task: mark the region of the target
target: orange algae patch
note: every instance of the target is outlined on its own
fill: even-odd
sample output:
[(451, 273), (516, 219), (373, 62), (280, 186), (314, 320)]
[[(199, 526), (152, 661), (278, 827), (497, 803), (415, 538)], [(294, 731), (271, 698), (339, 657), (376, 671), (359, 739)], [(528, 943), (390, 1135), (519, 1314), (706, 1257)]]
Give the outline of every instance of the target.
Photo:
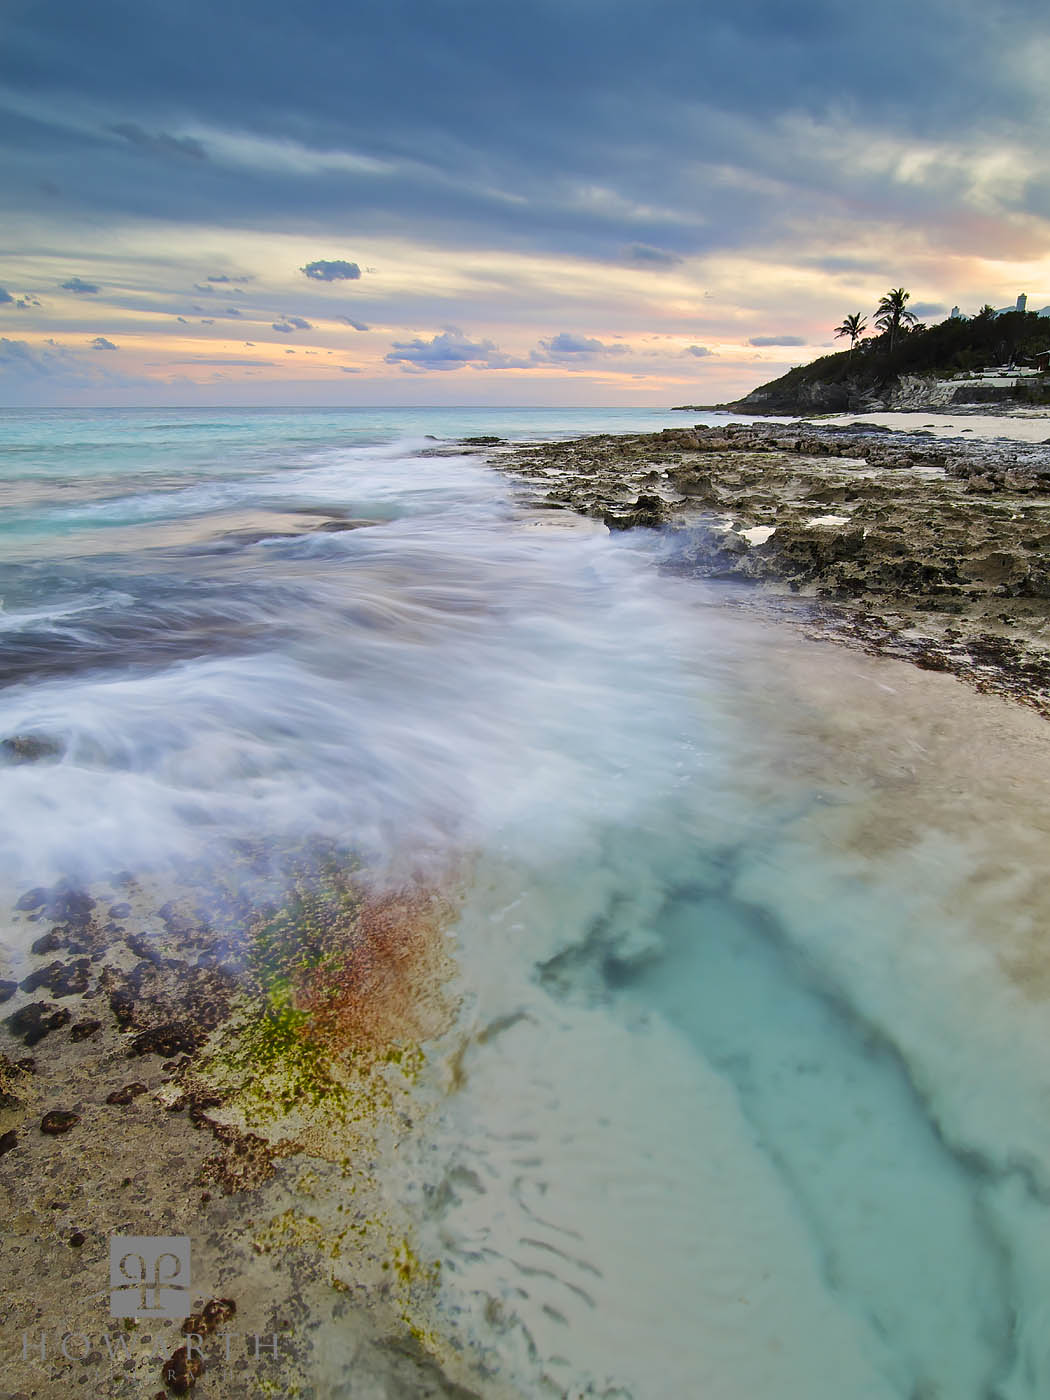
[(302, 970), (295, 980), (293, 999), (296, 1010), (307, 1016), (304, 1032), (332, 1055), (351, 1048), (377, 1055), (394, 1052), (440, 1034), (451, 1022), (454, 1006), (446, 988), (455, 968), (447, 947), (447, 931), (458, 911), (458, 900), (445, 890), (417, 886), (397, 891), (365, 896), (352, 921), (342, 926), (340, 941), (330, 944), (325, 956), (316, 965)]

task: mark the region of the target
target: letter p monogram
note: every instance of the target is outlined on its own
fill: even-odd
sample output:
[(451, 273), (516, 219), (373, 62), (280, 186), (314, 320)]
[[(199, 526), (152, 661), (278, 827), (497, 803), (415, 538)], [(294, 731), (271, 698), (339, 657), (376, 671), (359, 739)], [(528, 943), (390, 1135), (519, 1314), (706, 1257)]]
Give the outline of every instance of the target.
[(110, 1239), (110, 1276), (111, 1316), (116, 1317), (137, 1317), (170, 1320), (184, 1319), (190, 1314), (190, 1239), (186, 1237), (143, 1237), (115, 1236)]

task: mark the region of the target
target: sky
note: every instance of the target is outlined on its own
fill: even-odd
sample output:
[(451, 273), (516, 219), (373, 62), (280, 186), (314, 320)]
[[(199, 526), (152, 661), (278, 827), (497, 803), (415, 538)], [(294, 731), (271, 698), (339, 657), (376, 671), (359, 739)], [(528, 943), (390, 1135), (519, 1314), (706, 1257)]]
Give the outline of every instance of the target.
[(833, 0), (483, 0), (90, 0), (5, 0), (0, 12), (0, 405), (429, 404), (667, 405), (724, 401), (844, 343), (833, 330), (852, 311), (871, 316), (881, 294), (902, 285), (926, 322), (1027, 296), (1031, 310), (1050, 304), (1050, 9), (1043, 0), (884, 0), (878, 8)]

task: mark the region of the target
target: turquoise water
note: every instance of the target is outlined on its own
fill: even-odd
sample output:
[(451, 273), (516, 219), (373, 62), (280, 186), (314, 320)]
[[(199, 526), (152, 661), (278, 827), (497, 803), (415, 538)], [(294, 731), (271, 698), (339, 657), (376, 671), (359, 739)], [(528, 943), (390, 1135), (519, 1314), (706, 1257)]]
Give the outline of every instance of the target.
[[(457, 937), (467, 1026), (506, 1028), (470, 1042), (464, 1087), (448, 1098), (402, 1187), (443, 1265), (442, 1304), (450, 1335), (523, 1393), (749, 1400), (1034, 1400), (1050, 1392), (1050, 1141), (1044, 1002), (1010, 972), (1014, 936), (1046, 927), (1038, 857), (1049, 824), (1044, 796), (1022, 786), (1040, 752), (1024, 726), (990, 786), (973, 757), (981, 709), (953, 708), (952, 680), (927, 704), (892, 667), (803, 646), (730, 610), (718, 590), (663, 568), (674, 547), (658, 536), (554, 528), (479, 456), (454, 452), (456, 437), (484, 433), (514, 440), (674, 425), (682, 415), (619, 411), (406, 410), (0, 413), (0, 737), (39, 734), (56, 749), (40, 762), (0, 768), (0, 873), (9, 888), (221, 854), (244, 837), (293, 842), (320, 835), (351, 845), (389, 876), (469, 855), (476, 876)], [(997, 717), (984, 737), (1014, 732)]]

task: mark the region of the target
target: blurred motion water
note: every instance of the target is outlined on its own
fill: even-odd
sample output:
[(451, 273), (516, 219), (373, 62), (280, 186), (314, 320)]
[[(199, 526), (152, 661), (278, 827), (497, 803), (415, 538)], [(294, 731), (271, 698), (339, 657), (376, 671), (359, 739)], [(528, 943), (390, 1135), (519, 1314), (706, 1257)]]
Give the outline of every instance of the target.
[(462, 1085), (443, 1106), (399, 1185), (444, 1266), (441, 1287), (449, 1332), (528, 1393), (840, 1400), (1034, 1400), (1050, 1387), (1050, 1122), (1045, 1121), (1045, 995), (1029, 939), (1050, 910), (1037, 875), (1050, 826), (1037, 718), (994, 715), (952, 681), (807, 646), (725, 609), (717, 588), (665, 572), (666, 541), (539, 515), (482, 457), (455, 448), (463, 434), (522, 439), (663, 427), (678, 420), (650, 412), (408, 411), (0, 414), (0, 738), (38, 741), (37, 759), (0, 765), (0, 874), (9, 887), (221, 855), (237, 841), (327, 838), (352, 849), (382, 876), (468, 859), (474, 879), (456, 936), (470, 1046)]

